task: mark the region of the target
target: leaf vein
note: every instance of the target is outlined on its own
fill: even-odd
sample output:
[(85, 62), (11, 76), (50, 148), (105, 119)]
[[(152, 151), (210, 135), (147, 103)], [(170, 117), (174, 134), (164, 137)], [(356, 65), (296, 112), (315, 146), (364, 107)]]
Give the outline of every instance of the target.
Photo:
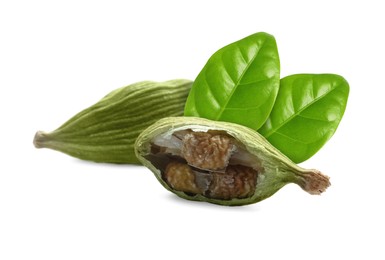
[(331, 122), (328, 120), (324, 119), (320, 119), (312, 117), (304, 116), (300, 114), (296, 115), (298, 116), (306, 119), (312, 120), (324, 122)]
[(321, 99), (325, 97), (338, 88), (336, 86), (335, 88), (313, 100), (313, 101), (303, 107), (296, 113), (289, 117), (285, 121), (273, 128), (271, 130), (264, 134), (265, 138), (267, 138), (274, 133), (275, 133), (281, 128), (285, 125), (289, 123), (293, 118), (297, 116), (315, 103)]
[(261, 50), (264, 46), (266, 39), (264, 39), (264, 40), (260, 46), (262, 47), (258, 48), (252, 59), (248, 63), (246, 67), (236, 82), (234, 82), (235, 84), (233, 87), (228, 99), (227, 99), (225, 104), (221, 108), (216, 118), (216, 120), (219, 120), (225, 110), (225, 109), (227, 105), (231, 99), (232, 96), (236, 90), (241, 80), (247, 71), (258, 55)]
[(302, 143), (303, 144), (308, 144), (308, 143), (295, 138), (289, 136), (278, 131), (277, 131), (274, 133), (282, 136), (293, 141)]
[(206, 84), (208, 88), (208, 91), (211, 93), (212, 99), (211, 99), (213, 102), (214, 100), (218, 107), (219, 105), (220, 107), (220, 103), (218, 99), (215, 95), (212, 88), (211, 84), (209, 84), (208, 80), (207, 82), (207, 77), (205, 76), (203, 77)]

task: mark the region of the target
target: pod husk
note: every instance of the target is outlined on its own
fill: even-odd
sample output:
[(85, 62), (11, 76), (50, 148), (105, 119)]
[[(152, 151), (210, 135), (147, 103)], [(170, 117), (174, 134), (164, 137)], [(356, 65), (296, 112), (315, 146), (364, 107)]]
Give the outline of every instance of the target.
[[(246, 127), (232, 123), (213, 121), (201, 118), (191, 117), (170, 117), (161, 119), (143, 131), (136, 140), (135, 147), (135, 151), (138, 158), (142, 164), (150, 169), (161, 184), (168, 190), (185, 199), (197, 201), (203, 201), (221, 205), (236, 206), (245, 205), (255, 203), (265, 199), (271, 196), (288, 183), (293, 183), (297, 184), (304, 190), (311, 194), (320, 194), (330, 185), (329, 178), (318, 171), (313, 169), (305, 169), (298, 166), (274, 147), (263, 137), (255, 131)], [(257, 183), (254, 195), (249, 198), (224, 200), (209, 198), (199, 194), (193, 195), (174, 190), (162, 179), (161, 172), (145, 157), (150, 154), (151, 143), (153, 139), (159, 135), (170, 136), (174, 131), (190, 129), (197, 131), (203, 131), (214, 130), (223, 131), (236, 139), (239, 143), (244, 145), (248, 152), (254, 155), (261, 160), (263, 170), (258, 175)]]
[(137, 137), (143, 130), (158, 120), (165, 117), (182, 115), (186, 99), (191, 88), (192, 81), (184, 79), (177, 79), (164, 82), (143, 81), (114, 90), (95, 104), (75, 115), (61, 126), (52, 132), (37, 131), (33, 142), (36, 148), (50, 148), (80, 159), (98, 162), (128, 164), (139, 164), (139, 161), (135, 155), (134, 148), (134, 144)]

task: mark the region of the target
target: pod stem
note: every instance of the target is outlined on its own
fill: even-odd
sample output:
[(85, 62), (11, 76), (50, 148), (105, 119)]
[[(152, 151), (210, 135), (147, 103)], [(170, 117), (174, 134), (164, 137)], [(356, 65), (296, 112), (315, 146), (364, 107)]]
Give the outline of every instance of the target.
[(42, 148), (46, 147), (45, 143), (50, 140), (49, 137), (49, 135), (45, 132), (41, 131), (37, 131), (34, 137), (33, 143), (36, 148)]
[(298, 173), (299, 177), (297, 184), (304, 190), (309, 193), (313, 195), (319, 195), (327, 189), (331, 184), (329, 180), (329, 177), (323, 174), (319, 171), (314, 169), (311, 169)]

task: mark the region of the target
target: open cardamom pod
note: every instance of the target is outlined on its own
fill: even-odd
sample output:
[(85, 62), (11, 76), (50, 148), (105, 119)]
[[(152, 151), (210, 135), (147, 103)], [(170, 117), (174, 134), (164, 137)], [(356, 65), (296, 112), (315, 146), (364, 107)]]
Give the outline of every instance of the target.
[(182, 116), (185, 103), (193, 81), (182, 79), (177, 79), (164, 82), (156, 82), (148, 81), (140, 82), (117, 89), (108, 94), (97, 103), (75, 115), (65, 123), (57, 129), (49, 133), (38, 131), (35, 136), (33, 143), (38, 148), (48, 148), (56, 150), (78, 158), (98, 162), (139, 164), (139, 162), (134, 151), (134, 144), (137, 137), (144, 129), (161, 118), (172, 116)]
[(257, 132), (247, 127), (231, 123), (214, 121), (201, 118), (189, 117), (170, 117), (159, 120), (141, 133), (135, 142), (135, 151), (140, 161), (152, 171), (163, 186), (180, 197), (191, 200), (202, 201), (223, 205), (244, 205), (258, 202), (271, 196), (286, 184), (291, 183), (296, 183), (304, 190), (311, 194), (320, 194), (330, 185), (329, 178), (318, 171), (313, 169), (303, 169), (294, 163), (274, 147)]

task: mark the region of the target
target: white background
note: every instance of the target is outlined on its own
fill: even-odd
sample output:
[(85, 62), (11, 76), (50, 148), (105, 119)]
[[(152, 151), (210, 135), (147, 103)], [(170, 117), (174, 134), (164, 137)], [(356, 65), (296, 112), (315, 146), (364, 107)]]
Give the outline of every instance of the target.
[[(385, 111), (384, 91), (385, 55), (384, 8), (380, 1), (188, 1), (158, 1), (104, 1), (24, 1), (1, 1), (0, 6), (0, 168), (0, 259), (148, 259), (152, 257), (163, 259), (358, 259), (384, 259), (384, 197), (384, 115)], [(346, 113), (335, 135), (314, 157), (303, 163), (303, 167), (317, 168), (331, 177), (332, 186), (322, 196), (310, 196), (295, 185), (288, 185), (272, 197), (257, 204), (241, 207), (226, 207), (182, 200), (165, 190), (147, 169), (136, 166), (99, 164), (84, 162), (48, 149), (36, 150), (31, 143), (36, 130), (52, 131), (76, 113), (94, 103), (113, 89), (142, 80), (161, 81), (176, 78), (194, 79), (212, 53), (225, 45), (259, 31), (271, 33), (276, 37), (281, 60), (281, 77), (296, 73), (335, 73), (344, 76), (350, 84), (351, 90)]]

